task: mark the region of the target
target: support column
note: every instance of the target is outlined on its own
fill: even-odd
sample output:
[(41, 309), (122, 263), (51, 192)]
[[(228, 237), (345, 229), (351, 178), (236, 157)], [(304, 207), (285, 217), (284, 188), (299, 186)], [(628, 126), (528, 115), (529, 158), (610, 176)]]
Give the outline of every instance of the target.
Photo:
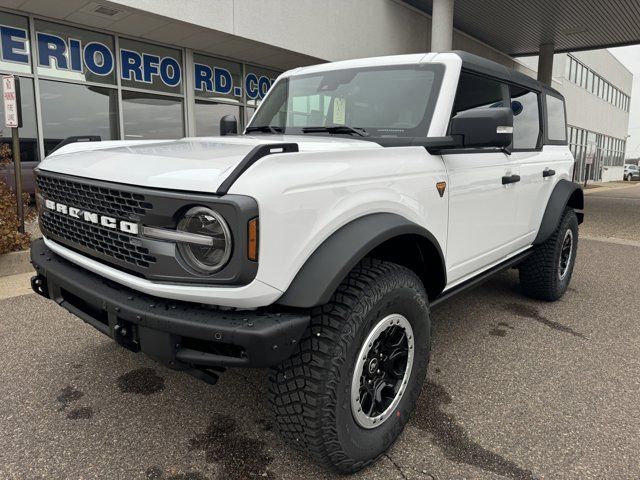
[(452, 50), (453, 24), (454, 4), (454, 0), (433, 0), (432, 21), (431, 52), (443, 52)]
[(555, 47), (553, 43), (540, 45), (540, 52), (538, 62), (538, 74), (537, 79), (542, 82), (550, 86), (552, 83), (552, 78)]

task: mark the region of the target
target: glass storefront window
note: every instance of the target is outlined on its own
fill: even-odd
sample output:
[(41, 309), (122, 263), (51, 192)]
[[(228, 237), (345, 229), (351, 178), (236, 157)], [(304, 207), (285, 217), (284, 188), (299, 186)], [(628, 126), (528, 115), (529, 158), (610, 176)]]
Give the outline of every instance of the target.
[[(37, 126), (35, 108), (34, 87), (33, 80), (29, 78), (19, 78), (23, 127), (19, 128), (20, 146), (20, 151), (22, 167), (22, 180), (24, 192), (34, 192), (33, 168), (38, 164), (40, 158), (38, 145)], [(12, 131), (4, 126), (4, 108), (2, 96), (0, 94), (0, 143), (6, 144), (12, 149)], [(15, 184), (15, 178), (13, 166), (11, 165), (0, 169), (0, 178), (13, 188)]]
[(120, 38), (119, 43), (121, 63), (121, 86), (162, 92), (179, 94), (183, 92), (182, 54), (180, 50), (128, 39)]
[(118, 139), (117, 93), (115, 89), (67, 83), (40, 79), (40, 94), (42, 114), (42, 124), (46, 155), (59, 143), (69, 136), (92, 135), (100, 136), (102, 140)]
[[(24, 129), (20, 131), (23, 162), (37, 162), (61, 141), (71, 136), (94, 135), (106, 140), (125, 138), (179, 138), (188, 133), (200, 136), (219, 135), (219, 120), (225, 115), (235, 115), (240, 130), (248, 123), (280, 72), (239, 61), (222, 59), (180, 48), (155, 44), (143, 39), (124, 38), (117, 33), (92, 31), (91, 27), (66, 25), (57, 20), (0, 11), (0, 72), (22, 75)], [(9, 137), (0, 128), (0, 142)], [(186, 55), (194, 60), (184, 65)], [(34, 100), (39, 91), (40, 105)], [(191, 99), (191, 105), (185, 105), (187, 98)], [(194, 119), (193, 126), (187, 119)]]
[(169, 139), (184, 137), (183, 100), (179, 98), (162, 96), (130, 91), (122, 91), (122, 101), (124, 132), (125, 139)]
[(257, 107), (266, 95), (271, 86), (277, 78), (279, 74), (275, 71), (253, 66), (247, 65), (246, 70), (244, 85), (247, 103), (250, 106)]
[(36, 30), (37, 52), (36, 60), (39, 75), (54, 77), (62, 79), (110, 84), (115, 84), (116, 58), (114, 54), (114, 38), (109, 35), (45, 21), (36, 20), (35, 25)]
[(0, 70), (15, 73), (31, 73), (30, 54), (30, 39), (27, 18), (7, 13), (0, 12), (0, 34), (1, 38), (0, 65)]
[(220, 132), (219, 126), (221, 118), (226, 115), (233, 115), (240, 123), (240, 108), (239, 106), (209, 102), (200, 100), (196, 100), (195, 106), (196, 136), (218, 136)]
[[(33, 78), (19, 78), (23, 127), (19, 129), (21, 160), (23, 162), (39, 162), (38, 142), (36, 116)], [(4, 127), (4, 108), (2, 96), (0, 96), (0, 142), (11, 145), (12, 139), (12, 134), (11, 129)]]
[(252, 118), (255, 113), (256, 109), (257, 108), (251, 107), (246, 107), (245, 112), (245, 116), (246, 116), (244, 125), (248, 125)]
[(214, 99), (222, 99), (239, 103), (242, 101), (243, 92), (242, 75), (242, 64), (214, 58), (198, 54), (194, 54), (194, 83), (195, 97)]

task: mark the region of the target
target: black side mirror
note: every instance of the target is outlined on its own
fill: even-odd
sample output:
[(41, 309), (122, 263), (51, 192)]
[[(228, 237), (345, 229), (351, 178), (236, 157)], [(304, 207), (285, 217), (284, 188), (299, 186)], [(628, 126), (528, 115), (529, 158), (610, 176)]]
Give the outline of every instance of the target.
[(501, 107), (487, 108), (470, 110), (459, 113), (452, 118), (450, 124), (450, 130), (449, 134), (453, 136), (461, 136), (463, 148), (483, 148), (488, 147), (505, 148), (512, 144), (513, 138), (513, 113), (511, 108)]
[(237, 120), (234, 115), (226, 115), (221, 118), (219, 127), (221, 136), (232, 134), (238, 134), (238, 129)]

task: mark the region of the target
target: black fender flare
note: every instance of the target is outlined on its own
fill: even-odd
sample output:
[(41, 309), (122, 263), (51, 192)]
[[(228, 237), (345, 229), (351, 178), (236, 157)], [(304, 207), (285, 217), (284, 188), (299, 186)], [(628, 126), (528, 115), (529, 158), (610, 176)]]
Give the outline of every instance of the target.
[[(444, 258), (439, 243), (431, 232), (400, 215), (389, 213), (374, 213), (356, 219), (338, 229), (317, 248), (300, 269), (285, 292), (276, 303), (286, 306), (307, 308), (327, 303), (339, 285), (356, 264), (375, 248), (390, 239), (403, 235), (419, 235), (429, 241), (437, 250), (446, 277)], [(441, 288), (446, 284), (446, 278), (444, 278)]]
[[(560, 179), (556, 185), (550, 197), (545, 210), (538, 233), (533, 243), (535, 245), (543, 243), (551, 236), (557, 227), (565, 209), (568, 205), (577, 210), (584, 210), (584, 194), (581, 186), (576, 183), (564, 179)], [(582, 224), (584, 216), (583, 212), (576, 212), (578, 217), (578, 222)]]

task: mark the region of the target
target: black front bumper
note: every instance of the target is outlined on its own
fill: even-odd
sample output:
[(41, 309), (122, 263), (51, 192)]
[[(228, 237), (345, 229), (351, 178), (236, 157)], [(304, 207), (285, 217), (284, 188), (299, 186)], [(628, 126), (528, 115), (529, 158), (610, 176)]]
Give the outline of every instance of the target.
[(35, 240), (31, 247), (31, 261), (38, 275), (32, 278), (32, 286), (35, 292), (54, 300), (60, 305), (128, 349), (141, 352), (174, 369), (198, 371), (219, 367), (268, 367), (280, 363), (290, 356), (309, 324), (309, 313), (305, 311), (277, 311), (268, 309), (246, 310), (240, 311), (184, 302), (171, 301), (144, 294), (107, 280), (64, 259), (47, 248), (43, 240)]

